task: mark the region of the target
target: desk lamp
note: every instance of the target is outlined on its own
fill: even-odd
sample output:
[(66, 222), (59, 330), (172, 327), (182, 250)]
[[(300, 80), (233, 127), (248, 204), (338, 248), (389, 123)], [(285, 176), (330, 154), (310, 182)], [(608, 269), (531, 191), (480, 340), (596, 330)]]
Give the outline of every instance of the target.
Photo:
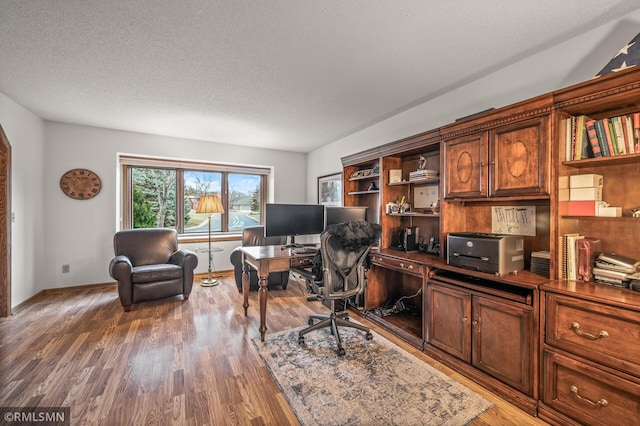
[(218, 285), (218, 280), (212, 278), (212, 265), (213, 263), (212, 258), (211, 235), (211, 222), (213, 214), (218, 213), (225, 213), (219, 196), (215, 195), (204, 195), (200, 197), (196, 210), (196, 213), (209, 213), (208, 226), (209, 243), (208, 252), (209, 256), (208, 273), (208, 279), (202, 280), (202, 286), (213, 286)]

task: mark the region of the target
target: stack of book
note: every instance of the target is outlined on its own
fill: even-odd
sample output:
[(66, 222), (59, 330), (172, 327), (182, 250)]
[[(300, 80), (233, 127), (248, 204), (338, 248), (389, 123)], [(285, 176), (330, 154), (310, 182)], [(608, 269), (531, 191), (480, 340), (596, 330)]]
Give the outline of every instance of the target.
[(423, 170), (419, 170), (411, 172), (410, 171), (409, 180), (412, 181), (430, 179), (437, 179), (438, 175), (438, 171), (436, 170), (422, 169)]
[(635, 281), (640, 280), (640, 262), (635, 259), (613, 253), (601, 253), (596, 259), (593, 271), (594, 278), (596, 282), (617, 287), (629, 287), (631, 281)]
[(565, 157), (567, 161), (589, 158), (605, 157), (640, 153), (640, 112), (635, 113), (599, 119), (593, 119), (584, 115), (568, 117), (565, 121), (565, 141), (566, 145)]

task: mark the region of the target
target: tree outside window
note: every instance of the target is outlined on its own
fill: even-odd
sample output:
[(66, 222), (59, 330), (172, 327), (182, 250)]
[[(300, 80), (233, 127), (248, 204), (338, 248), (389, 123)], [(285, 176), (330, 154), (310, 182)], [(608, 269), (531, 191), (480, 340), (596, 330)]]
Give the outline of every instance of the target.
[(167, 227), (177, 229), (180, 234), (190, 234), (207, 233), (209, 214), (195, 212), (199, 200), (202, 195), (216, 195), (220, 196), (225, 212), (211, 215), (211, 232), (237, 232), (247, 227), (262, 224), (262, 208), (265, 195), (263, 192), (265, 175), (233, 171), (199, 170), (164, 167), (132, 166), (125, 166), (125, 173), (130, 172), (131, 186), (126, 190), (132, 207), (126, 222), (130, 228), (148, 228)]

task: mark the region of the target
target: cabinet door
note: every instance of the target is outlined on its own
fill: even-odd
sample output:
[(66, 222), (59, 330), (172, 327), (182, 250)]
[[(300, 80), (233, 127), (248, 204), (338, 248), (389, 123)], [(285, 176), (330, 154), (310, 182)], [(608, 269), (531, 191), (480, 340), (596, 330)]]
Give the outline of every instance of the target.
[(427, 314), (426, 318), (427, 324), (427, 342), (438, 348), (469, 363), (471, 362), (471, 330), (470, 326), (471, 312), (471, 296), (466, 293), (430, 282), (427, 286)]
[(487, 196), (487, 179), (486, 175), (487, 153), (487, 147), (488, 135), (486, 131), (482, 133), (453, 139), (446, 141), (444, 145), (445, 171), (445, 198), (466, 198)]
[(519, 390), (530, 395), (533, 393), (533, 341), (534, 331), (533, 312), (524, 308), (481, 297), (473, 296), (473, 365)]
[(533, 194), (549, 194), (549, 168), (550, 164), (547, 152), (549, 136), (549, 126), (547, 117), (541, 117), (491, 131), (490, 171), (491, 179), (490, 196), (503, 196)]

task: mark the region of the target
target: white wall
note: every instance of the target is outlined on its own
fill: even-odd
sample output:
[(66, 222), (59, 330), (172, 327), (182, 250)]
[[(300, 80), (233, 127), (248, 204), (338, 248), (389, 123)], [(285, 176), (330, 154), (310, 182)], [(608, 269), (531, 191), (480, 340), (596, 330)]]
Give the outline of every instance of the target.
[(341, 157), (362, 151), (451, 123), (456, 119), (494, 107), (498, 108), (504, 106), (590, 79), (600, 71), (618, 51), (640, 31), (640, 9), (623, 18), (603, 25), (572, 39), (485, 76), (462, 87), (421, 104), (310, 153), (308, 159), (307, 202), (315, 202), (317, 198), (317, 177), (337, 172), (342, 170)]
[[(108, 274), (109, 261), (113, 256), (112, 238), (118, 222), (116, 176), (118, 170), (117, 155), (123, 153), (274, 167), (275, 202), (306, 202), (306, 189), (304, 179), (291, 179), (291, 175), (306, 177), (306, 154), (234, 146), (223, 144), (173, 138), (52, 122), (45, 124), (46, 158), (44, 178), (45, 198), (47, 207), (45, 223), (45, 250), (44, 269), (48, 278), (43, 288), (64, 287), (113, 281)], [(96, 197), (85, 201), (74, 200), (64, 195), (59, 187), (59, 180), (63, 173), (73, 168), (85, 168), (94, 171), (102, 179), (102, 190)], [(214, 254), (215, 268), (221, 270), (232, 269), (229, 259), (230, 252), (239, 242), (215, 242), (225, 250)], [(200, 253), (197, 272), (206, 272), (208, 268), (208, 254)], [(198, 247), (204, 247), (207, 243), (180, 246), (192, 250)], [(62, 273), (62, 264), (70, 264), (70, 273)]]
[(46, 272), (43, 264), (45, 243), (43, 235), (45, 211), (44, 194), (44, 122), (38, 117), (2, 94), (0, 94), (0, 122), (11, 146), (11, 211), (16, 216), (11, 228), (11, 307), (15, 306), (35, 294), (46, 285)]

